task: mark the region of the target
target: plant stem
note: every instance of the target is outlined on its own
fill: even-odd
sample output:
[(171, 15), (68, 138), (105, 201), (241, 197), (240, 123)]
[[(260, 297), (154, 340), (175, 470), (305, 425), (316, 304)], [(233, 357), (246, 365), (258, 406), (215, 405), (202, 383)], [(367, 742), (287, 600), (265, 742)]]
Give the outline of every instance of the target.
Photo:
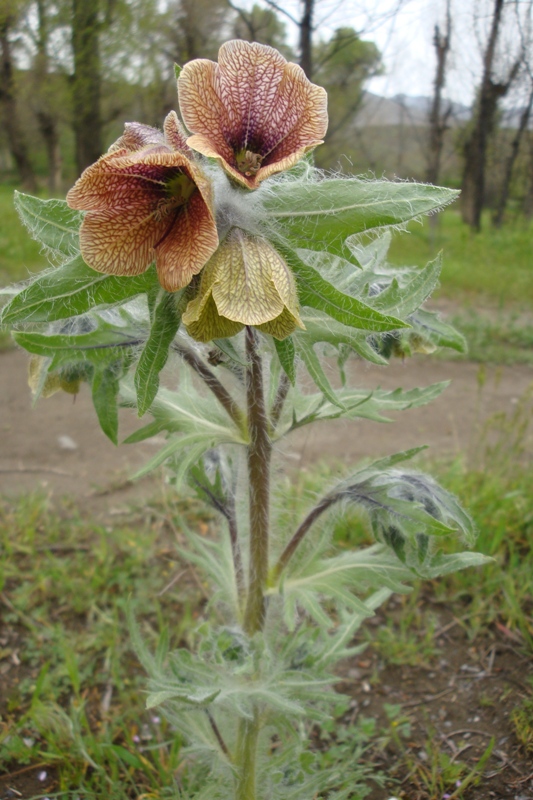
[(283, 373), (281, 377), (270, 415), (270, 420), (273, 432), (275, 430), (279, 421), (288, 392), (290, 388), (290, 381), (286, 374)]
[(257, 335), (252, 328), (246, 327), (246, 346), (249, 365), (246, 374), (246, 380), (248, 423), (250, 442), (248, 446), (249, 506), (250, 541), (248, 594), (244, 622), (244, 629), (250, 636), (263, 628), (265, 613), (264, 590), (268, 573), (268, 554), (270, 483), (271, 442), (268, 432), (269, 422), (265, 404), (261, 358), (257, 346)]
[(257, 709), (254, 709), (254, 715), (252, 720), (244, 719), (240, 721), (237, 739), (237, 747), (236, 760), (238, 768), (235, 800), (256, 800), (256, 758), (258, 738), (260, 727), (260, 722)]
[(308, 531), (321, 514), (325, 511), (332, 505), (339, 500), (340, 496), (337, 494), (333, 495), (328, 495), (321, 500), (311, 511), (298, 528), (281, 555), (274, 569), (274, 579), (278, 579), (294, 553)]
[(171, 346), (183, 359), (204, 381), (208, 387), (213, 393), (233, 421), (239, 428), (243, 428), (244, 424), (244, 417), (240, 408), (223, 385), (213, 373), (194, 352), (180, 345), (174, 344)]

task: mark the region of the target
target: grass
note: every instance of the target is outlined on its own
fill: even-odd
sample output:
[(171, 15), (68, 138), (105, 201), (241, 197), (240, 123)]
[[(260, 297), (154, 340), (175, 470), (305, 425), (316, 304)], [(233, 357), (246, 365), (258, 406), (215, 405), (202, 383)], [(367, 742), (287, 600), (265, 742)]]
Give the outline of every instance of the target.
[(437, 216), (435, 226), (426, 218), (422, 224), (409, 224), (409, 235), (394, 235), (391, 248), (391, 262), (397, 264), (410, 264), (423, 265), (443, 249), (444, 259), (439, 294), (460, 304), (479, 309), (487, 305), (495, 309), (513, 307), (531, 309), (531, 299), (533, 295), (533, 268), (531, 250), (533, 235), (533, 222), (516, 219), (497, 230), (490, 227), (488, 217), (484, 217), (484, 226), (481, 233), (475, 234), (462, 222), (458, 211), (452, 208)]
[(20, 221), (13, 204), (13, 194), (15, 186), (0, 185), (0, 287), (27, 278), (32, 273), (41, 269), (46, 265), (46, 261), (41, 252), (40, 245), (32, 239)]

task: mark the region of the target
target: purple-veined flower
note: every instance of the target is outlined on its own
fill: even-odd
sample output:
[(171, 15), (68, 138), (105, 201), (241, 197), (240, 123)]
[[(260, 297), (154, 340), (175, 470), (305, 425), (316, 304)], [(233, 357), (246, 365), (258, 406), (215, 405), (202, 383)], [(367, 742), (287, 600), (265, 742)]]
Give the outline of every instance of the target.
[(165, 290), (173, 292), (187, 285), (209, 259), (218, 246), (218, 236), (214, 217), (211, 184), (199, 167), (191, 158), (192, 154), (185, 142), (186, 137), (174, 111), (165, 118), (164, 133), (149, 126), (133, 123), (126, 124), (124, 135), (94, 164), (87, 168), (67, 195), (69, 207), (86, 212), (80, 231), (81, 254), (88, 265), (99, 272), (123, 276), (140, 275), (155, 260), (159, 281)]
[(278, 52), (271, 47), (239, 40), (225, 43), (219, 50), (218, 63), (203, 59), (194, 60), (184, 65), (178, 80), (180, 110), (185, 124), (193, 134), (186, 141), (190, 147), (206, 156), (217, 159), (227, 173), (245, 187), (255, 190), (265, 178), (292, 167), (310, 150), (322, 142), (327, 128), (327, 96), (324, 89), (311, 83), (298, 65), (289, 62)]

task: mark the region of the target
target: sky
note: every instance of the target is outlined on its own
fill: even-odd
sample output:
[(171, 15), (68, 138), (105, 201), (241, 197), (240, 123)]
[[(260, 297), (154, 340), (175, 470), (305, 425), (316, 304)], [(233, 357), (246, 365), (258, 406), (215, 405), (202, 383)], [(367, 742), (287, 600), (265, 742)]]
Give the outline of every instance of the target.
[[(381, 51), (386, 74), (370, 81), (366, 88), (377, 94), (389, 97), (399, 94), (432, 96), (436, 62), (433, 40), (435, 23), (444, 29), (446, 16), (446, 0), (316, 0), (316, 36), (326, 38), (340, 25), (350, 26), (361, 32), (362, 38), (373, 40)], [(471, 104), (481, 71), (481, 54), (491, 21), (493, 0), (450, 0), (452, 21), (452, 49), (449, 56), (447, 80), (444, 94), (447, 98), (466, 105)], [(503, 61), (516, 51), (517, 37), (515, 24), (502, 37), (501, 57)], [(286, 0), (279, 5), (297, 15), (299, 3), (295, 0)], [(294, 26), (286, 19), (289, 37), (296, 35)]]

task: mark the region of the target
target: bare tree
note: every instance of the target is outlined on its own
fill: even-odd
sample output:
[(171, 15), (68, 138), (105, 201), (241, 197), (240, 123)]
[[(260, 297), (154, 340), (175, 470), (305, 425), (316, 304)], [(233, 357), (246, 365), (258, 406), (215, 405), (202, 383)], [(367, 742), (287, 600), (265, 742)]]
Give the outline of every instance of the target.
[(437, 59), (437, 65), (434, 83), (434, 94), (429, 116), (429, 147), (426, 179), (428, 183), (436, 184), (439, 178), (442, 153), (445, 133), (448, 127), (448, 122), (451, 111), (450, 103), (443, 111), (442, 94), (445, 83), (447, 60), (451, 45), (451, 38), (452, 26), (450, 4), (450, 0), (447, 0), (445, 32), (442, 32), (439, 25), (435, 25), (433, 41)]
[(17, 168), (21, 180), (24, 186), (30, 191), (36, 191), (36, 180), (24, 134), (23, 127), (20, 121), (15, 80), (15, 69), (12, 49), (11, 34), (17, 23), (21, 6), (14, 0), (3, 3), (0, 12), (0, 104), (3, 114), (3, 120), (10, 151)]
[(496, 54), (496, 47), (501, 27), (505, 0), (494, 0), (494, 6), (490, 32), (483, 58), (483, 74), (471, 126), (463, 147), (464, 163), (461, 200), (463, 221), (479, 232), (481, 225), (481, 214), (484, 202), (485, 184), (485, 172), (488, 141), (495, 127), (498, 103), (508, 92), (518, 74), (522, 60), (521, 52), (509, 70), (505, 78), (498, 80), (494, 78)]
[(494, 227), (501, 227), (504, 220), (505, 213), (509, 196), (513, 172), (516, 160), (518, 156), (522, 139), (524, 134), (527, 130), (529, 121), (533, 107), (533, 85), (532, 85), (527, 103), (520, 116), (519, 124), (512, 141), (510, 151), (505, 163), (504, 174), (499, 199), (492, 219)]
[(36, 46), (36, 54), (33, 65), (34, 83), (33, 104), (40, 132), (45, 144), (48, 166), (48, 187), (51, 194), (55, 194), (59, 190), (61, 183), (61, 158), (59, 134), (59, 121), (57, 111), (53, 102), (54, 85), (50, 73), (49, 42), (50, 28), (49, 11), (46, 0), (37, 0), (37, 8), (38, 30)]
[(102, 84), (100, 52), (100, 0), (72, 0), (72, 48), (74, 64), (74, 72), (72, 78), (72, 103), (77, 169), (81, 172), (100, 157), (103, 149), (101, 106), (101, 88)]

